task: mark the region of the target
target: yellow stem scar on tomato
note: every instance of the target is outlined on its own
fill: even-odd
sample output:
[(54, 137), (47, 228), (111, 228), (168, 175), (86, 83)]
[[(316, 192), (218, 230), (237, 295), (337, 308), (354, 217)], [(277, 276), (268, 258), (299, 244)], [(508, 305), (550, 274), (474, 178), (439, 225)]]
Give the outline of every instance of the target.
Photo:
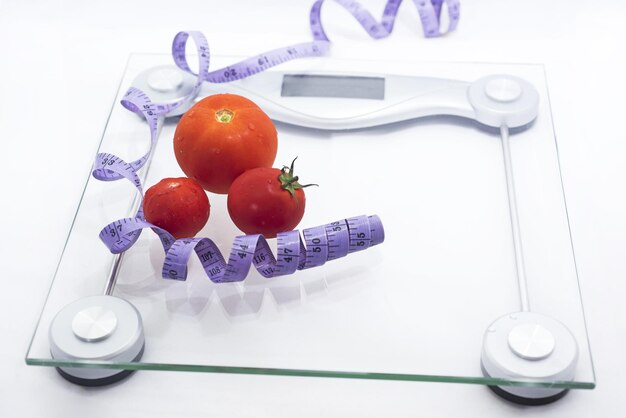
[(234, 112), (228, 109), (221, 109), (215, 113), (216, 117), (216, 120), (221, 123), (230, 123), (231, 121), (234, 117)]

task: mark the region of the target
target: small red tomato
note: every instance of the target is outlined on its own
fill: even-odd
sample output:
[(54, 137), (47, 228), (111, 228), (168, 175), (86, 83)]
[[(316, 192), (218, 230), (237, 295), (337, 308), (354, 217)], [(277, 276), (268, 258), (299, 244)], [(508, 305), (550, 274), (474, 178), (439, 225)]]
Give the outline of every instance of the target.
[(299, 185), (298, 177), (293, 175), (293, 161), (290, 167), (285, 167), (281, 170), (274, 168), (257, 168), (246, 171), (235, 179), (228, 192), (227, 205), (230, 216), (237, 227), (246, 234), (261, 234), (268, 238), (273, 238), (280, 232), (290, 231), (296, 227), (302, 218), (305, 210), (306, 200), (303, 188), (311, 185)]
[(195, 236), (204, 226), (209, 218), (210, 206), (206, 193), (196, 181), (184, 177), (182, 178), (166, 178), (151, 187), (146, 191), (143, 202), (143, 208), (145, 219), (149, 222), (164, 229), (170, 233), (177, 239)]

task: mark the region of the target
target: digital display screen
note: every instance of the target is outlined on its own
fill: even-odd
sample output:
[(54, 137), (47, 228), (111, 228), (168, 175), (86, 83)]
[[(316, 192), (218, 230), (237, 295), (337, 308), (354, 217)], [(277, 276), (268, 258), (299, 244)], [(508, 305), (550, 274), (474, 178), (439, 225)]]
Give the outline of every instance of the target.
[(385, 90), (385, 79), (381, 77), (340, 76), (299, 74), (284, 74), (281, 92), (281, 96), (286, 97), (318, 97), (367, 99), (384, 100)]

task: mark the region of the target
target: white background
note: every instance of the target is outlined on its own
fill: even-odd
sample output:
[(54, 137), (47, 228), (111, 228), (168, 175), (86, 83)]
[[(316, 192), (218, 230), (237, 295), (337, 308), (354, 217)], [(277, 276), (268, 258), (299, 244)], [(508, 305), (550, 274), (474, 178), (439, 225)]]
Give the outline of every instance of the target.
[[(626, 112), (626, 62), (622, 40), (626, 38), (626, 3), (619, 0), (593, 2), (566, 0), (462, 0), (462, 18), (457, 32), (448, 37), (424, 40), (413, 3), (402, 4), (393, 36), (381, 41), (370, 40), (344, 10), (329, 1), (322, 12), (327, 32), (334, 42), (332, 53), (336, 57), (394, 59), (545, 63), (573, 237), (598, 385), (593, 391), (573, 391), (560, 401), (545, 407), (523, 408), (500, 400), (483, 386), (469, 385), (162, 372), (140, 372), (118, 385), (90, 390), (64, 382), (52, 368), (25, 366), (24, 357), (75, 210), (129, 52), (168, 52), (174, 33), (186, 29), (203, 30), (214, 53), (251, 55), (288, 44), (309, 41), (308, 11), (312, 1), (141, 1), (104, 1), (89, 4), (83, 1), (0, 1), (0, 197), (2, 288), (0, 295), (0, 417), (223, 416), (235, 417), (326, 416), (494, 416), (606, 417), (625, 416), (622, 401), (626, 375), (626, 306), (622, 301), (626, 292), (626, 219), (626, 131), (623, 126)], [(362, 1), (378, 17), (384, 6), (384, 0)]]

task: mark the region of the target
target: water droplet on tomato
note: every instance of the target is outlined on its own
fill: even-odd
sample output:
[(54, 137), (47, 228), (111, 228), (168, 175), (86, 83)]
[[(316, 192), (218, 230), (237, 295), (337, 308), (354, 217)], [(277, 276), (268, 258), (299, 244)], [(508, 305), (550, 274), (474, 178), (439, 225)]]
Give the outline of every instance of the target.
[(251, 123), (248, 124), (248, 129), (252, 131), (256, 130), (255, 129), (255, 125)]

